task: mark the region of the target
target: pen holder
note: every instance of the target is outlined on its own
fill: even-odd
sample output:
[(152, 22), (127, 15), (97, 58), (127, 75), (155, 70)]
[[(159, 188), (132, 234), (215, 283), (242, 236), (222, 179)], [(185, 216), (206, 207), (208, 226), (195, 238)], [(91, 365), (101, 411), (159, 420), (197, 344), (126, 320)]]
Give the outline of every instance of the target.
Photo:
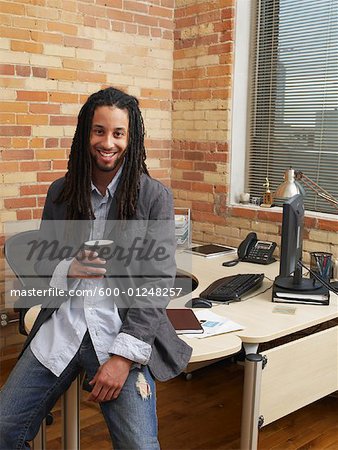
[[(327, 252), (310, 252), (310, 266), (311, 270), (317, 274), (326, 281), (329, 281), (332, 276), (332, 254)], [(310, 277), (314, 278), (313, 276), (310, 272)]]

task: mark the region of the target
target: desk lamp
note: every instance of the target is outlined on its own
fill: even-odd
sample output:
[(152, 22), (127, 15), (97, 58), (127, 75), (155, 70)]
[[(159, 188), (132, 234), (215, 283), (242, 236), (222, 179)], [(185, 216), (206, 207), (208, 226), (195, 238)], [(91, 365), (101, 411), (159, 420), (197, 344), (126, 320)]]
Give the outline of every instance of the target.
[(296, 171), (291, 168), (286, 170), (284, 176), (284, 182), (279, 186), (275, 192), (275, 198), (284, 199), (292, 197), (297, 194), (305, 195), (305, 191), (303, 187), (300, 182), (304, 183), (304, 184), (318, 195), (327, 201), (334, 205), (335, 208), (338, 209), (338, 201), (329, 193), (308, 177), (301, 171)]

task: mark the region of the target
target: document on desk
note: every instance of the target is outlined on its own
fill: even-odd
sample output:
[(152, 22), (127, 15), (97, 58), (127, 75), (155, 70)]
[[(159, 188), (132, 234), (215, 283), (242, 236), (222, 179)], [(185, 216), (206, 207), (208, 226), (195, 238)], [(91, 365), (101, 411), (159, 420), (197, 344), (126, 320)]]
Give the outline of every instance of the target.
[(230, 332), (244, 329), (245, 327), (223, 316), (221, 316), (209, 310), (202, 309), (194, 312), (196, 316), (200, 322), (204, 330), (204, 334), (185, 334), (183, 335), (189, 338), (199, 338), (199, 339), (213, 336)]

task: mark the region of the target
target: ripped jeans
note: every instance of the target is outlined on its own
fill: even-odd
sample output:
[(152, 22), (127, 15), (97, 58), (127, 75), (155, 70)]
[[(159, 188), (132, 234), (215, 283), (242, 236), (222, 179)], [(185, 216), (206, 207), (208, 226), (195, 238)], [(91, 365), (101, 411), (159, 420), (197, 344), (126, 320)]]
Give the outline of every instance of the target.
[[(41, 422), (62, 394), (71, 384), (82, 369), (86, 370), (89, 380), (94, 377), (99, 365), (89, 334), (86, 333), (78, 352), (65, 370), (57, 377), (39, 362), (28, 347), (17, 363), (0, 393), (0, 450), (29, 449), (28, 441), (32, 440), (37, 433)], [(147, 367), (131, 370), (118, 398), (110, 401), (101, 403), (100, 407), (108, 427), (113, 445), (115, 450), (160, 450), (157, 434), (156, 394), (154, 381)], [(146, 391), (150, 390), (151, 395), (144, 395), (144, 383), (145, 379), (148, 384)]]

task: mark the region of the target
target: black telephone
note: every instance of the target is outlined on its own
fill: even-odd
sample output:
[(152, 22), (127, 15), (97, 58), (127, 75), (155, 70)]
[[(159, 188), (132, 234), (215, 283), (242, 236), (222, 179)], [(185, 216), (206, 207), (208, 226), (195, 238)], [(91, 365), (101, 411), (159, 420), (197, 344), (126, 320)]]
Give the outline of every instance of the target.
[(238, 259), (222, 263), (224, 266), (229, 267), (236, 265), (240, 261), (262, 264), (266, 265), (271, 263), (277, 260), (272, 256), (276, 247), (276, 243), (268, 241), (261, 241), (257, 239), (257, 234), (251, 231), (238, 247)]

